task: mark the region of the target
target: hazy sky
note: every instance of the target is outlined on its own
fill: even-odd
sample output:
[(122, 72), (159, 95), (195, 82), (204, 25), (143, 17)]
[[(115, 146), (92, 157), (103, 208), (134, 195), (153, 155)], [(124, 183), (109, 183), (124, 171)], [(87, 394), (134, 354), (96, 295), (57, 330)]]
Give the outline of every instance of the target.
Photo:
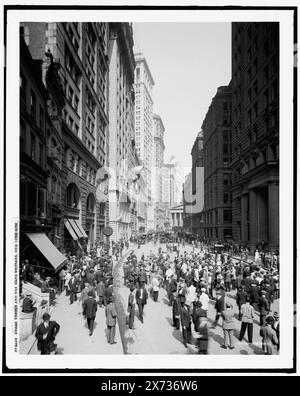
[(165, 162), (173, 155), (182, 167), (191, 167), (191, 149), (197, 133), (200, 129), (206, 113), (218, 86), (229, 84), (231, 76), (231, 23), (167, 23), (134, 23), (135, 51), (141, 51), (145, 56), (155, 82), (153, 97), (154, 101), (154, 112), (160, 115), (165, 127)]

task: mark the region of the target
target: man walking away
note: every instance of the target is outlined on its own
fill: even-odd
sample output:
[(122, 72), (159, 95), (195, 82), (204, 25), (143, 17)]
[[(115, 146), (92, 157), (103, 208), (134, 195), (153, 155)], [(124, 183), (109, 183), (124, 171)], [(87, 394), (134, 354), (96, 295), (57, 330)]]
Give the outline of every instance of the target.
[(246, 303), (242, 305), (241, 310), (242, 320), (239, 341), (241, 342), (243, 339), (247, 328), (248, 337), (248, 341), (251, 345), (252, 341), (253, 335), (253, 325), (254, 313), (254, 309), (250, 304), (250, 297), (248, 297), (247, 296)]
[(263, 350), (266, 355), (272, 355), (277, 354), (277, 349), (276, 347), (278, 343), (279, 342), (277, 337), (276, 332), (272, 327), (274, 320), (275, 319), (271, 316), (270, 316), (266, 318), (266, 324), (261, 327), (260, 331), (260, 335), (262, 338), (262, 344)]
[(134, 324), (135, 310), (135, 306), (134, 293), (133, 293), (135, 289), (133, 285), (131, 286), (130, 287), (130, 293), (128, 297), (128, 308), (129, 320), (128, 324), (130, 329), (134, 329)]
[(235, 326), (234, 325), (234, 312), (233, 308), (231, 304), (227, 302), (226, 305), (226, 309), (222, 312), (223, 324), (222, 324), (224, 336), (224, 345), (221, 346), (222, 348), (227, 349), (229, 343), (229, 349), (234, 349), (234, 341), (233, 343), (234, 330)]
[(87, 320), (87, 322), (89, 330), (89, 335), (91, 336), (93, 333), (94, 323), (96, 315), (97, 307), (97, 303), (95, 299), (93, 297), (93, 292), (90, 290), (88, 293), (88, 299), (84, 301), (83, 313)]
[(115, 309), (114, 298), (111, 296), (108, 301), (108, 303), (105, 310), (106, 312), (106, 322), (108, 330), (108, 341), (110, 344), (114, 344), (118, 342), (115, 339), (115, 332), (116, 324), (117, 314)]
[(187, 346), (187, 344), (191, 344), (191, 316), (189, 308), (186, 304), (182, 303), (180, 315), (181, 317), (181, 323), (183, 335), (183, 343), (186, 348)]
[(152, 290), (152, 295), (154, 302), (157, 302), (158, 298), (159, 288), (159, 282), (156, 276), (154, 274), (152, 281), (151, 280)]
[(143, 323), (143, 313), (144, 305), (148, 304), (147, 303), (148, 294), (144, 286), (145, 285), (140, 285), (136, 292), (136, 301), (138, 306), (139, 312), (139, 318), (142, 323)]
[(177, 327), (176, 328), (178, 331), (180, 328), (180, 312), (181, 308), (180, 297), (178, 296), (176, 296), (176, 292), (174, 292), (173, 295), (173, 302), (172, 311), (173, 323), (173, 327)]
[(242, 317), (241, 310), (242, 305), (246, 303), (247, 295), (246, 291), (245, 290), (244, 286), (240, 286), (236, 295), (236, 302), (239, 308), (239, 313), (238, 320), (239, 318), (240, 322)]

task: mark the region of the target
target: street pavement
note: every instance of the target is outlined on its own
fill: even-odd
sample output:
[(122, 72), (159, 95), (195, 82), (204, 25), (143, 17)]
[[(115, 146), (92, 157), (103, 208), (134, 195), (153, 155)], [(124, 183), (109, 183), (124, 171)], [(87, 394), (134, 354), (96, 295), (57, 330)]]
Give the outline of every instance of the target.
[[(58, 354), (112, 354), (123, 354), (123, 349), (118, 326), (116, 326), (116, 344), (109, 344), (107, 341), (105, 309), (98, 306), (95, 322), (93, 335), (89, 337), (89, 331), (82, 313), (82, 303), (76, 300), (71, 306), (69, 303), (69, 298), (65, 296), (65, 292), (60, 295), (56, 299), (56, 303), (51, 312), (51, 320), (54, 320), (58, 322), (60, 326), (60, 330), (56, 337), (57, 349)], [(39, 354), (36, 348), (32, 348), (30, 354)]]
[[(142, 324), (138, 318), (138, 311), (136, 306), (134, 330), (129, 329), (125, 322), (127, 311), (127, 301), (129, 293), (129, 289), (124, 286), (123, 271), (122, 266), (123, 260), (120, 261), (115, 268), (115, 285), (118, 317), (121, 336), (125, 354), (194, 354), (198, 353), (196, 346), (196, 334), (193, 330), (193, 345), (189, 345), (186, 349), (183, 344), (182, 333), (181, 329), (177, 331), (172, 325), (172, 309), (168, 304), (166, 289), (160, 288), (158, 302), (154, 302), (149, 295), (148, 302), (144, 309), (144, 323)], [(221, 348), (223, 341), (222, 318), (214, 329), (213, 324), (216, 312), (214, 308), (214, 302), (210, 301), (208, 310), (209, 330), (209, 335), (208, 354), (243, 354), (245, 355), (263, 354), (259, 332), (260, 328), (259, 323), (259, 312), (255, 313), (253, 333), (253, 343), (249, 345), (246, 332), (243, 342), (238, 341), (241, 323), (238, 319), (238, 308), (235, 301), (235, 291), (226, 293), (226, 300), (230, 301), (235, 308), (235, 349), (231, 350)], [(138, 249), (134, 249), (138, 258), (139, 259), (144, 252), (145, 255), (149, 254), (151, 250), (156, 254), (160, 245), (154, 246), (151, 242)], [(277, 299), (272, 306), (273, 311), (278, 310), (279, 302)], [(186, 246), (181, 251), (189, 251), (193, 248)], [(171, 258), (174, 259), (174, 253), (171, 253)], [(165, 245), (161, 246), (165, 251)]]

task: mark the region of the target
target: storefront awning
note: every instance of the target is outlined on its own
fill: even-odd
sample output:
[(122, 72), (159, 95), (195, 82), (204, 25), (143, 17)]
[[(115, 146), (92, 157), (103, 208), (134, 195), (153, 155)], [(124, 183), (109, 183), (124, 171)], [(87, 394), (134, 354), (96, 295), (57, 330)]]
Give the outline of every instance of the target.
[(77, 234), (78, 238), (87, 238), (87, 236), (85, 232), (81, 226), (78, 220), (72, 219), (68, 219), (68, 220), (76, 234)]
[(73, 229), (71, 224), (70, 223), (68, 219), (65, 219), (64, 222), (65, 226), (70, 234), (73, 240), (78, 240), (77, 234), (76, 233)]
[(46, 258), (56, 271), (66, 262), (67, 258), (61, 253), (44, 233), (27, 233), (26, 235), (28, 236), (33, 243), (43, 255)]

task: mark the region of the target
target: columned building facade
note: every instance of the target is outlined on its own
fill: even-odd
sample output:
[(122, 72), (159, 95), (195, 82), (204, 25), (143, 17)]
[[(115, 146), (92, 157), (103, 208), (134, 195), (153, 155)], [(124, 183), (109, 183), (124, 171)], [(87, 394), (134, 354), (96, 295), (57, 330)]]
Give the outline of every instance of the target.
[(204, 140), (203, 145), (204, 183), (204, 208), (203, 213), (204, 227), (204, 236), (208, 239), (217, 239), (222, 240), (232, 238), (232, 215), (231, 192), (231, 170), (230, 166), (231, 160), (231, 86), (225, 86), (219, 87), (215, 96), (212, 101), (202, 126)]
[(233, 238), (249, 246), (251, 250), (263, 242), (271, 250), (279, 248), (279, 23), (232, 23), (232, 83), (233, 101), (232, 168), (233, 222)]
[(135, 147), (134, 124), (134, 75), (135, 63), (133, 51), (133, 39), (132, 26), (128, 23), (109, 23), (109, 118), (110, 122), (109, 127), (109, 147), (115, 148), (109, 152), (109, 168), (111, 173), (109, 181), (109, 225), (113, 228), (112, 240), (123, 238), (128, 239), (131, 235), (134, 227), (132, 221), (132, 215), (136, 216), (136, 213), (131, 212), (137, 210), (131, 201), (129, 190), (131, 181), (130, 176), (134, 162), (132, 158)]

